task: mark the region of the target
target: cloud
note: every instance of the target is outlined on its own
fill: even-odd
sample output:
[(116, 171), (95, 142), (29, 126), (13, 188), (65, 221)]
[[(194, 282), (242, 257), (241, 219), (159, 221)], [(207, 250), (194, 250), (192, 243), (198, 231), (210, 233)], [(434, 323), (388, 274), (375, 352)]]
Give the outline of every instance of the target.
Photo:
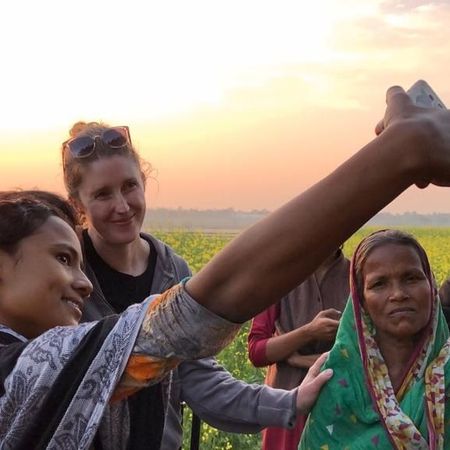
[(387, 0), (381, 2), (380, 7), (381, 12), (388, 13), (402, 12), (401, 13), (417, 10), (430, 10), (442, 7), (446, 8), (450, 8), (450, 2), (447, 0), (437, 0), (433, 1), (413, 0), (403, 1), (397, 0)]
[(379, 3), (375, 10), (347, 16), (336, 25), (333, 42), (333, 50), (335, 54), (353, 61), (355, 65), (365, 65), (367, 70), (377, 70), (382, 67), (385, 71), (396, 71), (406, 73), (416, 72), (432, 66), (444, 72), (447, 70), (450, 36), (450, 2), (438, 1), (431, 2), (417, 1), (402, 2), (393, 0)]
[(349, 18), (349, 20), (338, 25), (340, 34), (347, 35), (345, 28), (350, 33), (363, 39), (365, 44), (369, 44), (387, 46), (396, 49), (404, 43), (410, 44), (412, 39), (417, 39), (411, 42), (418, 46), (422, 43), (419, 39), (425, 40), (428, 42), (436, 38), (439, 32), (444, 32), (448, 36), (450, 33), (448, 25), (448, 20), (450, 16), (450, 5), (435, 6), (426, 8), (422, 6), (410, 9), (398, 10), (394, 8), (381, 8), (378, 14), (367, 15), (355, 18)]

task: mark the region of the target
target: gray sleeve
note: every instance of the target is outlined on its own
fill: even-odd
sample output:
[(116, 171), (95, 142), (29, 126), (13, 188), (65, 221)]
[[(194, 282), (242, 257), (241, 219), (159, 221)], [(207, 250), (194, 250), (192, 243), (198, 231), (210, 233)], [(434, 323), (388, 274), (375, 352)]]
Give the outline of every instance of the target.
[(263, 385), (249, 384), (236, 379), (212, 358), (206, 358), (196, 361), (187, 361), (180, 365), (178, 369), (181, 382), (181, 397), (201, 419), (218, 429), (225, 431), (241, 433), (255, 433), (266, 427), (278, 427), (291, 428), (295, 425), (296, 417), (296, 403), (297, 389), (290, 391), (272, 388)]
[(189, 267), (189, 266), (185, 260), (178, 255), (174, 254), (176, 255), (173, 255), (175, 266), (177, 274), (177, 279), (181, 281), (182, 280), (187, 277), (191, 277), (192, 276), (192, 272)]

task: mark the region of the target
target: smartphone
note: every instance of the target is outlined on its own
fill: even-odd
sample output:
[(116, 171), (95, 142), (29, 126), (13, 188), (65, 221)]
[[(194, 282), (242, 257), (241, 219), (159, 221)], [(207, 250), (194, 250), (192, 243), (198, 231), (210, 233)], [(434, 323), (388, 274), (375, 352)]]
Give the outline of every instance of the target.
[(413, 101), (415, 105), (428, 108), (446, 109), (444, 104), (427, 82), (423, 80), (419, 80), (413, 84), (410, 89), (408, 89), (407, 93)]

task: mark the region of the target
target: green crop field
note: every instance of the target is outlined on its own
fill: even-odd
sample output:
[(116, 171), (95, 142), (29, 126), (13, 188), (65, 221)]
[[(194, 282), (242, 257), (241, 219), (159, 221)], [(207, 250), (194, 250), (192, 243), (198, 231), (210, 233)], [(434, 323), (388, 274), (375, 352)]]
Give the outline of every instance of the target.
[[(174, 248), (189, 264), (194, 274), (206, 263), (228, 242), (233, 238), (232, 234), (219, 233), (181, 232), (154, 232), (153, 234)], [(450, 228), (402, 228), (416, 236), (427, 251), (438, 284), (439, 286), (446, 277), (450, 276)], [(248, 330), (248, 324), (246, 324), (234, 342), (218, 356), (219, 362), (237, 378), (250, 382), (262, 383), (264, 378), (264, 370), (256, 369), (248, 362), (246, 341)], [(203, 423), (201, 431), (201, 450), (256, 450), (260, 448), (260, 435), (241, 435), (221, 432)], [(349, 239), (344, 246), (344, 253), (350, 257), (358, 242), (374, 229), (364, 228)], [(186, 407), (184, 421), (184, 442), (183, 449), (189, 449), (189, 438), (191, 413)]]

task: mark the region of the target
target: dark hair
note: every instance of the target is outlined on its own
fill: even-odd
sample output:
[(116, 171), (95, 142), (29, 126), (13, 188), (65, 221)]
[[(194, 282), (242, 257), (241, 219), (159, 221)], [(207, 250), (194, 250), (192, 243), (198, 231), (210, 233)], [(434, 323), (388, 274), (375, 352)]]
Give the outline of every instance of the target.
[[(145, 184), (148, 175), (151, 171), (151, 166), (141, 158), (133, 146), (130, 144), (120, 148), (115, 148), (105, 147), (98, 141), (94, 152), (87, 157), (81, 158), (75, 158), (62, 146), (62, 158), (64, 181), (70, 202), (79, 198), (78, 190), (82, 180), (83, 173), (82, 169), (94, 161), (116, 155), (125, 156), (130, 158), (135, 162), (141, 173), (142, 178)], [(87, 123), (80, 121), (74, 124), (69, 133), (71, 138), (82, 136), (89, 136), (94, 138), (102, 134), (102, 132), (110, 128), (107, 124), (99, 122), (91, 122)]]
[(60, 196), (46, 191), (32, 190), (28, 190), (19, 191), (6, 191), (0, 192), (0, 249), (8, 253), (13, 254), (21, 240), (31, 235), (52, 216), (58, 217), (66, 222), (74, 231), (78, 223), (76, 212), (69, 203)]
[(362, 271), (365, 263), (368, 257), (373, 250), (379, 247), (390, 244), (409, 246), (415, 250), (420, 259), (424, 272), (432, 281), (430, 265), (426, 252), (417, 240), (410, 234), (399, 230), (388, 229), (375, 232), (363, 239), (355, 251), (352, 262), (354, 276), (358, 295), (360, 300), (363, 301), (363, 292), (364, 288)]

